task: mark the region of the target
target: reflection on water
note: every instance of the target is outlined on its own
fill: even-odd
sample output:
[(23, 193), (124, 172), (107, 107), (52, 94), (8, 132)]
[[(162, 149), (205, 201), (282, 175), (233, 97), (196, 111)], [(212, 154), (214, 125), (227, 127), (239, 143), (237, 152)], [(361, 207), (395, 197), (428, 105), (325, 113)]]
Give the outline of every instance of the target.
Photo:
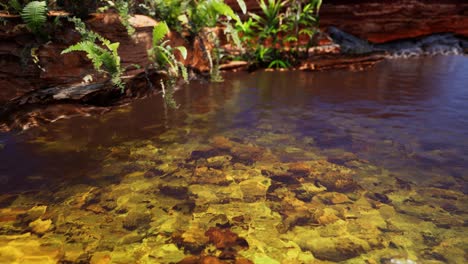
[(12, 260), (39, 258), (54, 263), (58, 260), (71, 262), (158, 263), (223, 263), (325, 263), (320, 261), (359, 263), (465, 263), (468, 240), (461, 235), (467, 231), (468, 107), (468, 58), (452, 56), (387, 61), (365, 72), (338, 71), (318, 73), (294, 72), (266, 72), (229, 74), (223, 84), (198, 83), (177, 92), (176, 98), (181, 107), (177, 110), (165, 109), (159, 97), (144, 99), (101, 116), (76, 118), (61, 121), (16, 135), (8, 134), (0, 137), (0, 190), (0, 258)]

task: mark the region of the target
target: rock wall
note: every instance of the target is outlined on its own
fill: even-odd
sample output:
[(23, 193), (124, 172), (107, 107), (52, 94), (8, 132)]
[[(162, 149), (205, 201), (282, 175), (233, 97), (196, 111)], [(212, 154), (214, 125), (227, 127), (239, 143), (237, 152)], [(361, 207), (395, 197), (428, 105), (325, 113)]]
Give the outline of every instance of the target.
[(321, 27), (336, 26), (347, 32), (375, 43), (381, 43), (399, 39), (411, 38), (438, 33), (450, 32), (464, 36), (468, 36), (468, 1), (460, 0), (442, 0), (438, 1), (418, 0), (380, 1), (376, 0), (358, 1), (326, 0), (320, 15)]
[[(320, 21), (321, 27), (325, 29), (331, 26), (335, 26), (346, 32), (375, 43), (381, 43), (401, 39), (418, 37), (432, 34), (449, 32), (468, 37), (468, 1), (464, 0), (349, 0), (324, 0), (320, 13)], [(258, 4), (256, 0), (246, 0), (250, 12), (259, 12)], [(238, 9), (236, 0), (226, 0), (233, 8)]]
[[(5, 25), (0, 25), (0, 88), (0, 105), (35, 90), (80, 83), (84, 77), (91, 74), (96, 82), (102, 82), (104, 79), (98, 75), (84, 53), (75, 53), (61, 54), (62, 50), (79, 41), (80, 37), (78, 33), (73, 30), (73, 25), (64, 19), (60, 20), (63, 25), (53, 30), (49, 42), (41, 43), (23, 26), (18, 26), (22, 21), (18, 18), (13, 18)], [(127, 69), (124, 77), (134, 76), (143, 72), (145, 67), (150, 63), (148, 59), (147, 50), (151, 48), (152, 42), (152, 29), (158, 23), (154, 19), (140, 15), (135, 15), (130, 22), (136, 29), (134, 36), (130, 37), (117, 14), (109, 13), (105, 14), (96, 14), (86, 21), (87, 26), (113, 42), (120, 42), (119, 53), (123, 67)], [(197, 41), (192, 46), (178, 34), (172, 32), (169, 37), (173, 46), (186, 46), (189, 52), (185, 64), (199, 71), (206, 71), (208, 67)], [(34, 62), (35, 56), (38, 61)]]
[[(95, 73), (91, 64), (84, 53), (72, 53), (61, 55), (61, 51), (78, 41), (80, 37), (71, 24), (64, 19), (60, 22), (64, 25), (54, 29), (49, 41), (41, 44), (25, 27), (16, 25), (22, 21), (18, 19), (19, 21), (11, 20), (5, 25), (0, 27), (0, 88), (0, 104), (22, 95), (33, 90), (80, 82), (84, 76)], [(134, 41), (128, 36), (125, 29), (121, 24), (117, 15), (110, 14), (108, 15), (97, 15), (86, 22), (88, 26), (112, 41), (117, 41), (121, 43), (119, 49), (123, 66), (126, 67), (135, 64), (143, 65), (147, 63), (147, 55), (146, 51), (151, 42), (152, 27), (156, 22), (147, 21), (138, 26)], [(37, 56), (38, 62), (34, 63), (34, 56)]]

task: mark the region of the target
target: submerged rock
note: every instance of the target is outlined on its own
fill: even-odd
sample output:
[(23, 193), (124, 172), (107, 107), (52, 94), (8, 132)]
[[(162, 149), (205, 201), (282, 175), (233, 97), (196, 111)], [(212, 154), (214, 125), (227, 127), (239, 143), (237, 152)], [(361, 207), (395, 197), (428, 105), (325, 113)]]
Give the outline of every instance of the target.
[(315, 196), (326, 204), (332, 204), (330, 205), (340, 204), (351, 203), (352, 201), (345, 195), (341, 193), (333, 192), (324, 192), (326, 193), (321, 193)]
[(294, 237), (291, 238), (304, 250), (310, 250), (316, 258), (323, 260), (334, 261), (338, 262), (353, 258), (371, 250), (369, 244), (365, 241), (361, 239), (348, 235), (337, 237), (320, 237), (316, 231), (311, 231), (303, 228), (297, 229), (294, 230)]
[(205, 167), (196, 167), (191, 178), (191, 182), (195, 184), (208, 184), (229, 185), (232, 181), (232, 179), (231, 179), (226, 175), (224, 171), (216, 169)]
[(248, 145), (237, 145), (231, 150), (231, 154), (233, 157), (233, 162), (237, 162), (242, 163), (249, 165), (250, 165), (257, 161), (261, 159), (262, 156), (264, 151), (262, 148), (256, 146)]
[(209, 241), (215, 245), (217, 249), (223, 249), (236, 246), (249, 248), (248, 247), (248, 243), (244, 240), (246, 239), (241, 238), (230, 230), (228, 229), (222, 229), (211, 227), (205, 234), (208, 238), (209, 236)]
[(259, 200), (265, 200), (267, 191), (271, 184), (271, 180), (268, 178), (262, 176), (258, 176), (241, 182), (239, 184), (241, 191), (242, 191), (244, 200), (248, 202), (253, 202)]
[(229, 139), (225, 137), (221, 136), (215, 136), (211, 141), (213, 147), (223, 150), (231, 150), (233, 147), (235, 143)]
[(326, 161), (318, 161), (314, 162), (312, 166), (311, 177), (316, 180), (322, 185), (326, 187), (328, 191), (347, 192), (351, 192), (356, 190), (359, 188), (358, 184), (354, 181), (353, 176), (353, 171), (347, 168), (343, 167), (330, 163)]
[(391, 202), (391, 200), (386, 194), (374, 192), (367, 192), (365, 196), (370, 199), (376, 201), (386, 204), (392, 203)]
[(221, 169), (224, 167), (229, 166), (232, 159), (232, 157), (228, 155), (219, 155), (221, 156), (216, 156), (208, 158), (207, 161), (207, 166), (212, 168)]
[(148, 228), (149, 224), (151, 221), (151, 215), (150, 215), (146, 213), (132, 211), (128, 213), (128, 214), (123, 220), (122, 224), (125, 229), (130, 230), (140, 229), (144, 229)]
[(44, 234), (51, 229), (52, 225), (52, 220), (48, 219), (49, 220), (44, 220), (38, 219), (34, 221), (30, 223), (29, 222), (29, 226), (33, 232), (39, 235), (43, 235)]
[(44, 215), (47, 209), (47, 206), (35, 206), (33, 207), (23, 214), (18, 215), (18, 220), (20, 223), (29, 224), (29, 223), (38, 219)]

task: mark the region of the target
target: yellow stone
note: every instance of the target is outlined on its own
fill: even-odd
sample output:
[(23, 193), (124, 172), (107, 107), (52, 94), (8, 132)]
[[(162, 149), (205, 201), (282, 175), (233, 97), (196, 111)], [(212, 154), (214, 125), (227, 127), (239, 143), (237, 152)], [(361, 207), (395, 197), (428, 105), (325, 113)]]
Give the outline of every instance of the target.
[(45, 220), (37, 219), (29, 224), (29, 226), (34, 233), (41, 235), (48, 231), (51, 228), (52, 224), (52, 220), (48, 219), (49, 220)]

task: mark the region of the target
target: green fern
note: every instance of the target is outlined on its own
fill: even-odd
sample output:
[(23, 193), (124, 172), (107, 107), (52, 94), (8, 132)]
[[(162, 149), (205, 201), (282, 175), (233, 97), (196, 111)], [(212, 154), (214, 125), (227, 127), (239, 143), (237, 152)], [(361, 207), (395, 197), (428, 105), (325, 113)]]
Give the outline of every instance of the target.
[(157, 68), (167, 71), (170, 75), (176, 78), (182, 76), (186, 80), (187, 80), (185, 72), (186, 72), (185, 66), (175, 58), (174, 51), (178, 50), (184, 60), (187, 56), (187, 51), (185, 47), (179, 46), (174, 48), (169, 45), (167, 41), (163, 41), (165, 36), (169, 33), (169, 28), (165, 22), (161, 22), (153, 28), (153, 37), (152, 48), (148, 52), (150, 58), (153, 62)]
[(165, 21), (160, 23), (158, 23), (153, 29), (153, 33), (152, 35), (153, 39), (152, 44), (153, 42), (153, 47), (158, 46), (169, 32), (170, 31), (168, 26)]
[(36, 34), (41, 32), (47, 20), (47, 6), (46, 1), (32, 1), (26, 5), (23, 9), (21, 13), (21, 17), (31, 31)]
[(189, 4), (189, 0), (144, 0), (144, 4), (138, 5), (145, 10), (147, 14), (155, 18), (159, 21), (165, 21), (171, 29), (176, 31), (181, 32), (183, 28), (183, 22), (181, 18), (185, 16), (185, 12)]
[(129, 36), (133, 36), (135, 33), (135, 29), (130, 23), (130, 6), (132, 5), (132, 1), (122, 0), (116, 0), (115, 2), (114, 0), (114, 5), (120, 17), (121, 22), (124, 26), (126, 29)]
[(88, 59), (90, 59), (95, 69), (99, 72), (109, 74), (113, 83), (114, 84), (121, 89), (124, 89), (124, 85), (121, 79), (121, 76), (123, 72), (121, 65), (121, 60), (118, 53), (119, 43), (113, 43), (96, 33), (86, 29), (84, 24), (80, 19), (74, 18), (71, 21), (75, 22), (75, 26), (77, 30), (82, 36), (83, 40), (74, 45), (73, 45), (62, 51), (61, 55), (72, 52), (85, 52)]

